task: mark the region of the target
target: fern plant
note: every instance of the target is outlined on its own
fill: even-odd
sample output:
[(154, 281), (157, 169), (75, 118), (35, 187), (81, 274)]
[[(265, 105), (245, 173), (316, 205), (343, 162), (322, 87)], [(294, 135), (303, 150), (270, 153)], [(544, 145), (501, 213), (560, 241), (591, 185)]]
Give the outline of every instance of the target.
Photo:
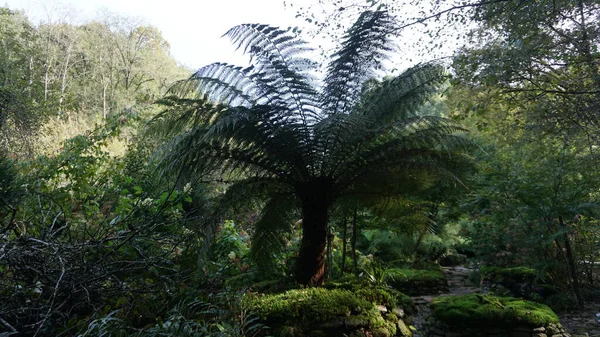
[(263, 206), (254, 234), (251, 254), (258, 261), (268, 260), (283, 245), (282, 236), (291, 230), (292, 214), (299, 209), (302, 219), (302, 239), (296, 265), (295, 277), (299, 283), (316, 286), (323, 283), (328, 216), (333, 206), (345, 199), (367, 206), (404, 194), (438, 178), (457, 179), (456, 172), (468, 159), (465, 149), (471, 144), (460, 135), (464, 130), (449, 119), (419, 114), (420, 108), (447, 80), (443, 68), (434, 64), (420, 64), (397, 76), (379, 80), (375, 79), (392, 47), (390, 36), (394, 28), (393, 20), (385, 11), (367, 11), (361, 14), (345, 36), (340, 49), (331, 57), (326, 73), (320, 81), (316, 78), (317, 66), (307, 55), (308, 45), (290, 31), (259, 24), (245, 24), (234, 27), (226, 33), (235, 46), (251, 56), (251, 65), (246, 68), (220, 63), (211, 64), (200, 69), (187, 80), (175, 86), (161, 102), (165, 108), (152, 122), (153, 130), (173, 137), (162, 153), (162, 168), (186, 176), (217, 177), (231, 181), (224, 200), (233, 203), (260, 200)]

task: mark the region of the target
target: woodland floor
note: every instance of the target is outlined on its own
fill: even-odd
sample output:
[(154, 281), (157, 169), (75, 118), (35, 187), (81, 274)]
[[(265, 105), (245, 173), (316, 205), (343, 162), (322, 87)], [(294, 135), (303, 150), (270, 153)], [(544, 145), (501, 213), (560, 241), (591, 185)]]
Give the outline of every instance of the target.
[[(418, 308), (419, 312), (414, 319), (413, 324), (417, 329), (413, 337), (426, 337), (419, 334), (424, 324), (426, 318), (430, 313), (429, 304), (438, 296), (461, 295), (481, 292), (481, 288), (472, 286), (468, 280), (468, 276), (472, 270), (461, 265), (456, 267), (443, 267), (444, 274), (448, 280), (449, 292), (445, 294), (440, 294), (416, 296), (413, 299)], [(596, 320), (596, 313), (600, 313), (600, 303), (587, 303), (584, 309), (579, 311), (566, 313), (559, 315), (561, 323), (568, 331), (572, 337), (600, 337), (600, 324)]]

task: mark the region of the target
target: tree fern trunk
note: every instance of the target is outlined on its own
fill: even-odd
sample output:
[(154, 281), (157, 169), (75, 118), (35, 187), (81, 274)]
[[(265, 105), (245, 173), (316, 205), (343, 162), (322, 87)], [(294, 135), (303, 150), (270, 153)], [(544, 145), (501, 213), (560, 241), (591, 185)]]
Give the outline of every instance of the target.
[(352, 254), (353, 264), (353, 271), (356, 278), (358, 278), (359, 274), (358, 269), (358, 258), (356, 252), (357, 227), (357, 207), (355, 206), (353, 215), (352, 224), (351, 250)]
[(347, 219), (345, 214), (344, 214), (342, 222), (343, 229), (342, 236), (342, 252), (341, 269), (340, 276), (343, 277), (345, 270), (346, 257), (347, 247)]
[(296, 267), (296, 279), (298, 283), (311, 286), (320, 286), (324, 283), (327, 233), (327, 220), (329, 205), (328, 200), (314, 193), (311, 197), (302, 198), (303, 223), (302, 221), (303, 231), (301, 245)]

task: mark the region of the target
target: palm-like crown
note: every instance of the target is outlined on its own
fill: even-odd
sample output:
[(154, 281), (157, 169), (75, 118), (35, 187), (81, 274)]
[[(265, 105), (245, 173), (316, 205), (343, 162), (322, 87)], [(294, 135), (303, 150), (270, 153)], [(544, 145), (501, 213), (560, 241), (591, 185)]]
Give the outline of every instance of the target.
[(257, 229), (253, 244), (254, 257), (269, 254), (279, 234), (286, 231), (286, 216), (295, 205), (301, 205), (304, 221), (304, 236), (298, 264), (298, 276), (299, 282), (319, 284), (315, 276), (322, 268), (322, 259), (318, 256), (325, 239), (322, 235), (330, 206), (342, 198), (371, 199), (396, 195), (404, 192), (426, 173), (456, 178), (452, 170), (465, 159), (462, 149), (470, 143), (459, 135), (464, 129), (447, 119), (419, 114), (421, 106), (446, 80), (441, 66), (430, 64), (417, 65), (398, 76), (379, 81), (374, 79), (392, 48), (389, 37), (394, 27), (393, 22), (385, 11), (367, 11), (362, 14), (346, 35), (340, 50), (333, 55), (321, 84), (315, 79), (317, 65), (305, 56), (310, 48), (290, 31), (257, 24), (245, 24), (234, 27), (226, 33), (237, 48), (250, 55), (252, 65), (246, 68), (217, 63), (201, 68), (189, 79), (172, 88), (174, 95), (163, 99), (166, 109), (153, 120), (159, 130), (179, 135), (169, 143), (163, 159), (166, 168), (180, 170), (193, 175), (217, 174), (235, 177), (236, 181), (229, 189), (230, 197), (255, 196), (265, 201), (262, 217), (256, 224)]

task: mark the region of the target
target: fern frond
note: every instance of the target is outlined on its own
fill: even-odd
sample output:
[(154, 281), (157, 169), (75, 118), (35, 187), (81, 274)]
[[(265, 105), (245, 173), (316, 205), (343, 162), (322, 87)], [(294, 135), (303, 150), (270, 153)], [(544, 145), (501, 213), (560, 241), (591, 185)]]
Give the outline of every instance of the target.
[(271, 198), (263, 208), (260, 218), (255, 224), (255, 232), (252, 239), (252, 243), (250, 255), (261, 270), (266, 271), (272, 267), (276, 258), (284, 252), (286, 245), (285, 237), (291, 230), (291, 226), (293, 222), (292, 214), (297, 207), (296, 201), (292, 195), (286, 196), (279, 195)]
[(393, 20), (386, 11), (364, 11), (345, 36), (340, 50), (333, 55), (333, 60), (329, 63), (326, 76), (324, 80), (325, 84), (322, 99), (323, 108), (327, 114), (350, 113), (354, 106), (359, 102), (363, 83), (372, 78), (376, 77), (376, 71), (382, 68), (382, 63), (387, 57), (387, 53), (392, 50), (390, 38), (394, 25)]
[(298, 38), (288, 30), (284, 30), (266, 25), (252, 24), (244, 24), (233, 27), (225, 35), (229, 37), (238, 49), (243, 49), (244, 53), (250, 54), (253, 67), (253, 79), (259, 83), (266, 96), (270, 98), (267, 104), (272, 104), (290, 107), (291, 112), (301, 116), (302, 120), (306, 123), (313, 119), (318, 118), (318, 107), (317, 93), (314, 89), (309, 72), (314, 70), (315, 64), (307, 58), (300, 56), (311, 50), (304, 41)]

